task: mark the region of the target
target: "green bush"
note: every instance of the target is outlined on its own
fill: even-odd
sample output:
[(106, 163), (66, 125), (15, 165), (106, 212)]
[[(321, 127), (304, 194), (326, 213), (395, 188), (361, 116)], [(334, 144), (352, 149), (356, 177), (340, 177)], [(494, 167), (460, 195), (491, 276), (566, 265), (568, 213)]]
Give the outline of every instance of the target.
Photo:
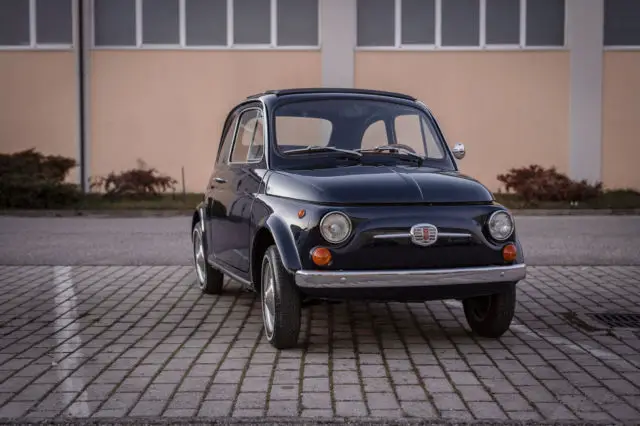
[(70, 171), (77, 165), (75, 160), (67, 157), (50, 155), (46, 156), (32, 149), (10, 154), (0, 154), (0, 208), (56, 208), (74, 206), (80, 199), (80, 192), (77, 185), (64, 182)]

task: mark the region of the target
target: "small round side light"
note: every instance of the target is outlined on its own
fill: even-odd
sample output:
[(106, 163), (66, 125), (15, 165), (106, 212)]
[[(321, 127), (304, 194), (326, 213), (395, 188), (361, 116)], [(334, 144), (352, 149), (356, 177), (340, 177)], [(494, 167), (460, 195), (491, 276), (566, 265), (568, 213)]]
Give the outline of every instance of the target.
[(306, 214), (306, 210), (302, 209), (298, 211), (298, 216), (300, 219), (304, 217), (305, 217)]
[(326, 248), (322, 247), (314, 248), (311, 254), (313, 262), (319, 266), (326, 266), (332, 261), (332, 256), (330, 250)]
[(517, 249), (515, 245), (513, 244), (506, 244), (508, 245), (504, 246), (502, 251), (503, 259), (507, 262), (512, 262), (516, 260), (517, 256)]

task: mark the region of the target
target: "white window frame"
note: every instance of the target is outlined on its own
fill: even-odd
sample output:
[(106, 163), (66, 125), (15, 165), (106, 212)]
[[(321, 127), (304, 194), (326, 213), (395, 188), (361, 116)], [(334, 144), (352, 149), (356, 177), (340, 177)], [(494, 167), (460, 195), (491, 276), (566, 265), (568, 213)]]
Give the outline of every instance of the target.
[(321, 14), (321, 0), (317, 0), (318, 14), (318, 41), (316, 45), (282, 46), (277, 45), (277, 14), (278, 0), (270, 0), (270, 42), (261, 44), (234, 44), (234, 0), (227, 0), (227, 14), (226, 18), (227, 28), (227, 39), (225, 45), (205, 45), (189, 46), (186, 42), (186, 0), (179, 0), (179, 42), (175, 44), (143, 44), (142, 29), (143, 24), (142, 13), (142, 0), (135, 0), (135, 8), (136, 36), (135, 45), (123, 46), (118, 45), (114, 46), (104, 45), (97, 46), (95, 42), (95, 7), (93, 7), (95, 0), (92, 0), (92, 7), (91, 45), (94, 50), (167, 50), (177, 49), (186, 50), (205, 50), (209, 51), (222, 50), (319, 50), (321, 45), (321, 33), (322, 29)]
[(0, 45), (0, 51), (12, 51), (35, 50), (45, 50), (49, 51), (64, 50), (73, 50), (75, 47), (77, 39), (77, 0), (71, 0), (72, 16), (71, 24), (72, 26), (72, 42), (68, 44), (62, 43), (37, 43), (37, 25), (36, 0), (27, 0), (29, 3), (29, 45), (18, 45), (14, 46), (10, 45)]
[(546, 50), (559, 51), (568, 49), (567, 39), (568, 29), (568, 21), (567, 17), (568, 1), (565, 0), (564, 41), (563, 45), (559, 46), (539, 46), (526, 44), (526, 2), (529, 0), (520, 0), (520, 34), (519, 43), (509, 44), (486, 44), (486, 20), (487, 4), (486, 0), (479, 0), (479, 44), (467, 46), (450, 46), (442, 45), (442, 0), (435, 0), (435, 44), (402, 44), (402, 0), (395, 0), (395, 23), (394, 46), (357, 46), (355, 50), (366, 51), (404, 50), (407, 51), (433, 51), (437, 50), (450, 51), (475, 51), (488, 50), (492, 51), (509, 50)]

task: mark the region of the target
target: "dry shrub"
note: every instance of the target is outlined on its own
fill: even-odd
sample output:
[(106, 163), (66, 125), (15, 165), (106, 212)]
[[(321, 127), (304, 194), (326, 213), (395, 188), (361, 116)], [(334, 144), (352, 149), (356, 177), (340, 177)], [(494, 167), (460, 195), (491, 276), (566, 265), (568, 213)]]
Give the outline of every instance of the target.
[(154, 168), (147, 167), (145, 163), (139, 160), (137, 168), (122, 171), (118, 173), (112, 172), (106, 176), (100, 177), (94, 177), (90, 179), (90, 189), (104, 192), (107, 197), (130, 198), (143, 198), (154, 197), (170, 189), (175, 191), (176, 180), (169, 176), (160, 173)]
[(527, 202), (570, 201), (576, 201), (581, 202), (596, 198), (603, 194), (602, 182), (591, 185), (586, 180), (578, 181), (572, 180), (564, 174), (560, 173), (553, 167), (546, 169), (538, 165), (533, 165), (526, 167), (510, 169), (508, 173), (498, 175), (497, 179), (504, 184), (507, 192), (511, 191)]

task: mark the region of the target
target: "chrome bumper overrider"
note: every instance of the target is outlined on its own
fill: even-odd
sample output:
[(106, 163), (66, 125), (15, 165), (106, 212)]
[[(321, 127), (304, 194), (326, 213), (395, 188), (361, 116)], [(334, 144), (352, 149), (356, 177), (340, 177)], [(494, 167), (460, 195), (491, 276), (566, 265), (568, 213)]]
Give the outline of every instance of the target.
[(489, 267), (481, 267), (446, 269), (400, 270), (358, 271), (330, 271), (298, 270), (295, 275), (295, 281), (298, 286), (304, 288), (341, 289), (339, 288), (401, 287), (449, 286), (465, 284), (475, 284), (509, 282), (519, 281), (526, 277), (526, 264)]

